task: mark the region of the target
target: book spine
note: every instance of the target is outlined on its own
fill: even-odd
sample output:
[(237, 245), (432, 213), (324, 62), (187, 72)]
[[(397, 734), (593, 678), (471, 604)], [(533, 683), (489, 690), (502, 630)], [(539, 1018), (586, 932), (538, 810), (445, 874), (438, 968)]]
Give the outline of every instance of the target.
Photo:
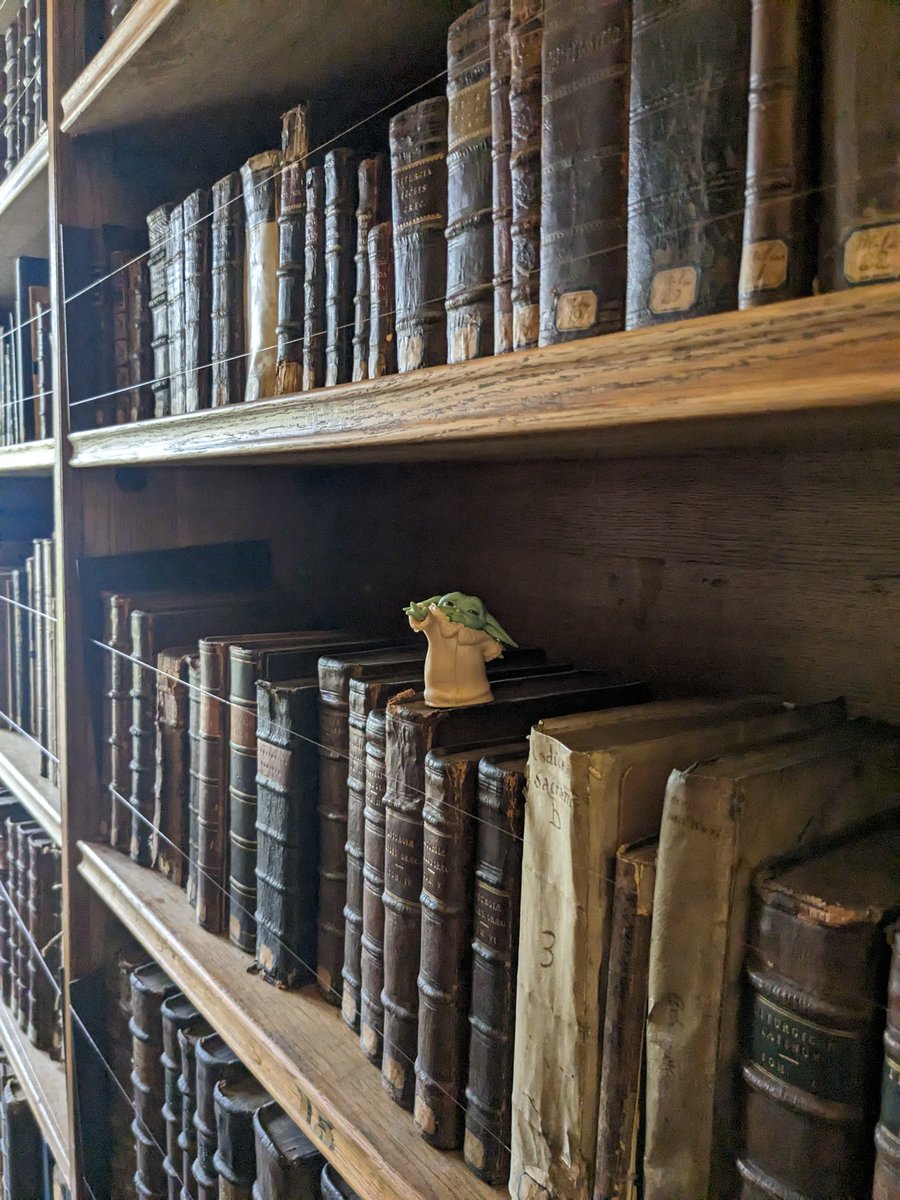
[(510, 142), (513, 348), (519, 350), (537, 346), (540, 328), (541, 198), (541, 145), (542, 57), (544, 6), (537, 0), (511, 0), (509, 29), (510, 59), (509, 105), (510, 109)]
[(33, 1114), (28, 1100), (21, 1090), (18, 1079), (13, 1076), (4, 1081), (2, 1103), (4, 1196), (19, 1198), (38, 1197), (43, 1196), (44, 1162), (44, 1146), (38, 1124)]
[(883, 1039), (884, 1051), (880, 1113), (875, 1132), (876, 1156), (872, 1200), (889, 1200), (900, 1193), (900, 925), (894, 930), (892, 959), (888, 991), (888, 1015)]
[(219, 1177), (214, 1160), (217, 1147), (217, 1135), (215, 1109), (215, 1097), (216, 1085), (222, 1080), (239, 1078), (246, 1071), (237, 1057), (223, 1054), (218, 1035), (214, 1034), (198, 1043), (196, 1054), (196, 1106), (194, 1118), (196, 1133), (196, 1154), (193, 1165), (193, 1177), (197, 1185), (198, 1200), (219, 1200)]
[(147, 216), (149, 240), (148, 270), (149, 274), (149, 303), (151, 330), (153, 412), (156, 417), (168, 416), (171, 411), (169, 369), (168, 318), (168, 259), (167, 250), (169, 217), (173, 206), (166, 204), (153, 209)]
[(281, 154), (275, 150), (253, 156), (241, 169), (246, 225), (246, 308), (245, 315), (247, 354), (245, 400), (251, 402), (274, 394), (277, 356), (276, 337), (278, 294), (278, 217), (280, 193), (277, 175), (281, 162)]
[(331, 1003), (341, 1004), (341, 981), (344, 958), (344, 909), (347, 897), (348, 776), (348, 702), (344, 697), (347, 684), (345, 679), (328, 688), (321, 680), (319, 712), (319, 880), (317, 980), (322, 994)]
[(101, 407), (107, 411), (103, 421), (122, 423), (126, 420), (131, 401), (130, 380), (130, 368), (128, 358), (128, 340), (129, 332), (127, 264), (128, 256), (124, 251), (113, 251), (109, 258), (110, 277), (108, 281), (108, 317), (110, 325), (111, 347), (111, 373), (108, 380), (112, 395), (97, 405), (98, 414)]
[[(110, 792), (110, 819), (109, 844), (114, 848), (127, 852), (130, 844), (131, 818), (129, 810), (116, 796), (129, 797), (131, 791), (130, 768), (130, 689), (131, 665), (126, 656), (131, 654), (130, 620), (131, 600), (123, 595), (113, 595), (108, 599), (104, 622), (103, 640), (108, 649), (104, 651), (103, 666), (106, 682), (103, 719), (103, 783)], [(39, 702), (38, 681), (36, 680), (31, 692), (37, 702), (35, 706), (35, 735), (39, 738), (40, 715), (37, 708)], [(38, 658), (39, 636), (36, 630), (33, 638), (34, 658)], [(35, 578), (39, 573), (39, 566), (35, 562)], [(31, 607), (38, 607), (35, 599)]]
[(13, 918), (7, 898), (10, 894), (12, 869), (11, 856), (12, 821), (5, 817), (0, 820), (0, 884), (2, 888), (0, 892), (0, 994), (5, 1005), (10, 1007), (11, 973), (11, 922)]
[(44, 560), (44, 578), (45, 582), (44, 607), (46, 618), (43, 622), (47, 704), (47, 742), (43, 744), (50, 753), (41, 756), (41, 774), (48, 778), (55, 787), (59, 784), (59, 725), (56, 650), (57, 627), (56, 606), (56, 569), (55, 542), (52, 536), (41, 541)]
[(166, 244), (167, 326), (169, 389), (169, 411), (173, 416), (185, 412), (184, 337), (185, 310), (184, 305), (184, 221), (183, 206), (179, 204), (172, 207), (168, 220)]
[(371, 288), (370, 315), (368, 377), (374, 379), (397, 372), (397, 351), (395, 325), (395, 293), (393, 227), (391, 222), (381, 222), (370, 231), (368, 242), (370, 284)]
[(344, 921), (344, 943), (343, 964), (341, 973), (343, 982), (341, 1010), (345, 1023), (358, 1034), (360, 1027), (361, 989), (361, 947), (363, 916), (365, 812), (366, 778), (366, 716), (348, 709), (347, 828), (346, 848), (346, 899), (343, 911)]
[(18, 26), (18, 40), (17, 44), (18, 64), (17, 116), (18, 131), (17, 135), (18, 157), (21, 161), (29, 147), (26, 139), (28, 120), (27, 115), (30, 69), (30, 59), (26, 54), (26, 8), (27, 0), (20, 0), (18, 12), (15, 19)]
[(384, 797), (386, 784), (385, 763), (385, 714), (383, 710), (372, 710), (366, 718), (363, 898), (363, 925), (361, 951), (360, 1045), (371, 1062), (380, 1067), (382, 1056), (383, 1030), (383, 1008), (381, 1000), (383, 973), (384, 908), (382, 899), (384, 884), (385, 830)]
[(163, 1110), (165, 1098), (165, 1076), (162, 1060), (163, 1049), (161, 1008), (164, 1000), (175, 992), (175, 987), (154, 964), (131, 974), (131, 1015), (129, 1026), (132, 1037), (132, 1067), (131, 1078), (135, 1119), (132, 1125), (135, 1141), (137, 1168), (135, 1179), (139, 1194), (165, 1195), (167, 1188), (162, 1149), (167, 1137)]
[(304, 300), (306, 241), (306, 179), (309, 144), (306, 106), (300, 105), (284, 115), (283, 136), (284, 164), (280, 180), (281, 202), (278, 221), (279, 231), (278, 302), (276, 395), (300, 392), (303, 385), (303, 345), (305, 310)]
[(193, 1171), (197, 1148), (196, 1131), (194, 1120), (196, 1109), (196, 1048), (199, 1041), (212, 1031), (205, 1021), (198, 1021), (187, 1028), (178, 1030), (178, 1041), (181, 1068), (178, 1080), (178, 1090), (181, 1101), (181, 1124), (178, 1136), (178, 1148), (181, 1153), (181, 1190), (178, 1200), (197, 1200), (197, 1191)]
[(179, 655), (159, 654), (158, 661), (156, 720), (156, 762), (153, 827), (151, 839), (151, 862), (162, 874), (181, 887), (185, 876), (184, 868), (188, 818), (188, 765), (189, 761), (188, 720), (189, 698), (184, 679), (184, 659)]
[(23, 155), (33, 145), (36, 125), (34, 107), (34, 78), (35, 12), (37, 0), (22, 0), (20, 13), (22, 22), (20, 101), (21, 106), (22, 150)]
[(198, 923), (211, 932), (220, 933), (225, 930), (225, 888), (227, 876), (227, 763), (228, 713), (225, 701), (227, 646), (202, 640), (199, 645), (200, 675), (200, 698), (198, 752), (198, 867), (196, 908)]
[(258, 667), (256, 657), (233, 647), (230, 654), (229, 675), (230, 682), (229, 711), (229, 921), (228, 926), (230, 941), (246, 953), (254, 954), (256, 947), (256, 925), (257, 889), (256, 882), (257, 848), (256, 826), (257, 814), (257, 705), (256, 684)]
[(133, 860), (143, 866), (151, 866), (151, 824), (155, 803), (155, 741), (156, 671), (150, 664), (155, 663), (153, 628), (153, 614), (136, 611), (131, 616), (132, 689), (130, 694), (132, 703), (131, 742), (131, 776), (130, 799), (132, 807), (130, 853)]
[(6, 73), (5, 127), (6, 147), (6, 174), (10, 175), (18, 160), (18, 96), (19, 86), (18, 25), (14, 16), (5, 33)]
[(510, 164), (511, 134), (511, 118), (509, 96), (511, 62), (509, 40), (510, 0), (490, 0), (489, 13), (490, 30), (492, 195), (494, 319), (494, 354), (509, 352), (513, 347), (511, 290), (512, 284), (512, 249), (511, 230), (512, 208), (512, 186)]
[(41, 439), (53, 437), (52, 374), (52, 352), (50, 342), (51, 315), (49, 306), (38, 301), (35, 305), (35, 331), (36, 339), (35, 372), (38, 411), (37, 436)]
[(620, 330), (624, 322), (629, 70), (631, 35), (631, 4), (625, 0), (553, 0), (545, 5), (542, 74), (543, 145), (541, 194), (540, 345), (544, 345)]
[(186, 887), (187, 900), (192, 907), (196, 907), (198, 890), (200, 761), (200, 707), (201, 697), (199, 656), (193, 656), (188, 663), (188, 739), (189, 761), (188, 796), (188, 853)]
[(184, 249), (184, 331), (185, 411), (191, 412), (210, 407), (210, 374), (209, 370), (211, 327), (210, 292), (210, 225), (209, 192), (198, 188), (183, 201)]
[(139, 421), (153, 416), (153, 395), (149, 383), (151, 365), (149, 331), (149, 297), (147, 268), (142, 258), (128, 263), (125, 273), (127, 334), (126, 345), (128, 371), (127, 416), (128, 421)]
[(30, 967), (32, 952), (28, 936), (28, 897), (31, 854), (31, 837), (40, 835), (41, 831), (31, 823), (17, 825), (14, 845), (16, 858), (15, 877), (15, 890), (13, 894), (13, 902), (16, 916), (17, 932), (14, 965), (15, 996), (14, 1009), (20, 1028), (26, 1032), (28, 1027), (30, 1002)]
[[(34, 541), (33, 569), (34, 597), (34, 693), (36, 697), (35, 710), (35, 738), (41, 747), (48, 748), (47, 741), (46, 683), (47, 667), (45, 660), (45, 645), (46, 603), (44, 569), (44, 557), (41, 550), (40, 540)], [(122, 795), (127, 795), (129, 788), (127, 783)], [(44, 758), (42, 754), (41, 759), (42, 775)]]
[(352, 375), (353, 299), (354, 234), (355, 212), (357, 205), (357, 158), (353, 151), (345, 149), (330, 150), (325, 159), (325, 219), (326, 364), (325, 385), (330, 386), (350, 380)]
[(361, 381), (368, 379), (369, 349), (371, 322), (372, 294), (374, 290), (374, 277), (371, 272), (369, 253), (369, 235), (379, 217), (384, 159), (381, 154), (362, 160), (359, 166), (358, 179), (358, 205), (356, 215), (356, 283), (354, 307), (353, 356), (352, 380)]
[(447, 288), (447, 246), (445, 234), (447, 217), (447, 99), (439, 97), (419, 103), (391, 120), (390, 128), (396, 295), (396, 317), (398, 370), (402, 372), (447, 362), (447, 342), (444, 299)]
[(30, 955), (29, 976), (28, 1035), (30, 1040), (38, 1049), (49, 1052), (53, 1049), (57, 1004), (54, 982), (60, 965), (59, 943), (55, 940), (60, 930), (59, 913), (60, 874), (58, 849), (47, 839), (36, 838), (32, 841), (28, 885), (28, 924), (29, 932), (43, 959), (43, 964), (33, 950)]
[(189, 1028), (200, 1019), (197, 1010), (190, 1005), (182, 994), (178, 993), (164, 1002), (161, 1009), (163, 1048), (161, 1059), (164, 1075), (164, 1103), (162, 1114), (166, 1129), (165, 1155), (163, 1164), (168, 1186), (168, 1195), (174, 1200), (180, 1200), (181, 1191), (182, 1152), (178, 1143), (182, 1122), (182, 1097), (179, 1087), (182, 1063), (178, 1036), (179, 1032)]
[(322, 167), (314, 166), (306, 170), (306, 206), (305, 229), (303, 344), (303, 391), (323, 386), (325, 378), (325, 209), (325, 188), (324, 173)]
[(243, 401), (245, 386), (244, 331), (244, 284), (245, 218), (240, 175), (232, 171), (212, 186), (211, 267), (210, 303), (211, 313), (211, 368), (210, 407), (221, 407)]
[(447, 201), (447, 281), (446, 304), (448, 363), (460, 362), (494, 353), (493, 300), (492, 144), (490, 43), (487, 0), (481, 0), (451, 24), (448, 36), (447, 98), (448, 102)]
[[(253, 1200), (279, 1200), (283, 1197), (294, 1197), (298, 1200), (320, 1200), (320, 1179), (325, 1160), (312, 1143), (293, 1123), (286, 1120), (280, 1107), (273, 1101), (259, 1109), (254, 1121), (257, 1163), (257, 1179), (253, 1191)], [(273, 1127), (276, 1121), (281, 1128), (276, 1143)]]
[(37, 721), (36, 717), (37, 699), (37, 683), (35, 669), (37, 614), (34, 574), (34, 556), (30, 555), (25, 561), (26, 590), (28, 609), (26, 616), (26, 633), (28, 652), (27, 677), (27, 687), (29, 698), (29, 721), (28, 730), (33, 736), (37, 737)]
[[(745, 181), (751, 6), (740, 0), (708, 0), (672, 11), (663, 0), (634, 0), (628, 174), (627, 275), (626, 327), (630, 328), (736, 309), (741, 253)], [(673, 85), (671, 62), (683, 64)]]
[(29, 656), (27, 610), (27, 597), (25, 572), (20, 569), (12, 572), (12, 597), (13, 603), (10, 613), (13, 633), (15, 688), (14, 718), (21, 728), (27, 731), (30, 727), (30, 709), (27, 672)]
[(33, 83), (35, 128), (36, 136), (40, 135), (46, 125), (45, 102), (45, 35), (46, 21), (45, 0), (35, 0), (34, 31)]
[(219, 1175), (219, 1200), (252, 1200), (252, 1187), (256, 1180), (256, 1166), (254, 1124), (254, 1113), (271, 1099), (262, 1089), (252, 1087), (249, 1081), (234, 1087), (219, 1085), (214, 1096), (217, 1134), (217, 1148), (214, 1158), (214, 1164)]

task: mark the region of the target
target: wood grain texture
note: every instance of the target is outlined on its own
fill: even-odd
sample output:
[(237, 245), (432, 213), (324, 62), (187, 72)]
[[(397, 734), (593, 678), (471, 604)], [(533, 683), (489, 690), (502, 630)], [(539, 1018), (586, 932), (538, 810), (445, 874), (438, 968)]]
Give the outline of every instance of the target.
[(62, 845), (62, 839), (59, 790), (46, 778), (40, 776), (40, 758), (38, 748), (23, 736), (13, 731), (3, 730), (0, 734), (0, 780), (42, 826), (57, 845)]
[(0, 242), (0, 302), (8, 306), (15, 296), (15, 260), (20, 255), (48, 256), (48, 134), (45, 130), (18, 162), (11, 173), (0, 184), (0, 219), (2, 230)]
[[(890, 284), (790, 302), (763, 310), (731, 313), (523, 352), (511, 359), (499, 356), (264, 402), (143, 424), (87, 431), (73, 435), (73, 466), (144, 464), (168, 462), (317, 461), (340, 455), (355, 461), (398, 458), (566, 455), (686, 453), (729, 446), (809, 444), (825, 434), (871, 431), (876, 440), (899, 428), (897, 363), (900, 359), (900, 284)], [(809, 418), (795, 429), (793, 419)]]
[(247, 975), (245, 956), (233, 946), (199, 929), (179, 888), (103, 847), (81, 843), (80, 873), (231, 1045), (239, 1047), (244, 1064), (299, 1125), (364, 1200), (435, 1200), (452, 1196), (454, 1200), (497, 1200), (498, 1192), (473, 1178), (458, 1155), (435, 1152), (421, 1141), (407, 1115), (394, 1109), (382, 1092), (379, 1075), (364, 1058), (335, 1010), (310, 989), (288, 994)]
[(52, 439), (45, 439), (0, 448), (0, 475), (20, 475), (51, 476), (53, 471), (54, 452)]

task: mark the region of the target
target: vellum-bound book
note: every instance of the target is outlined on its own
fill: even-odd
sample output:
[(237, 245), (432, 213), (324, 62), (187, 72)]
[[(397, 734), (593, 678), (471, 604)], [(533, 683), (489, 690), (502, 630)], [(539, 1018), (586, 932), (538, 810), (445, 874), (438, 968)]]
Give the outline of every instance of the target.
[(510, 1193), (521, 1200), (552, 1196), (556, 1200), (590, 1200), (597, 1132), (601, 1045), (610, 929), (611, 887), (619, 845), (658, 834), (667, 779), (673, 769), (727, 750), (837, 722), (844, 716), (842, 703), (795, 710), (763, 696), (738, 700), (670, 702), (543, 721), (533, 729), (530, 742), (522, 884), (514, 1067)]

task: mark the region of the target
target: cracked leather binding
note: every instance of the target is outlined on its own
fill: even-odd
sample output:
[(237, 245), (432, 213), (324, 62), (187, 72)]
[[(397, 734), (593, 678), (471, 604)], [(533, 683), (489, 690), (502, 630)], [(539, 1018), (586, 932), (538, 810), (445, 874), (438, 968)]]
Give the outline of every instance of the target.
[(246, 227), (246, 287), (245, 334), (247, 350), (245, 400), (249, 402), (274, 395), (276, 367), (276, 336), (278, 293), (277, 271), (279, 258), (277, 221), (280, 198), (280, 189), (277, 176), (281, 161), (280, 151), (271, 150), (251, 157), (241, 168)]
[(184, 337), (185, 310), (184, 305), (184, 215), (183, 204), (176, 204), (171, 208), (167, 227), (166, 248), (167, 331), (169, 387), (169, 412), (174, 415), (185, 412)]
[(178, 1141), (182, 1122), (182, 1097), (178, 1085), (181, 1072), (181, 1055), (178, 1036), (180, 1031), (188, 1029), (200, 1019), (198, 1012), (182, 993), (176, 993), (165, 1000), (161, 1008), (163, 1047), (161, 1062), (164, 1073), (164, 1090), (165, 1100), (162, 1113), (166, 1129), (165, 1156), (163, 1163), (168, 1189), (168, 1200), (180, 1200), (181, 1192), (182, 1154)]
[(147, 266), (142, 258), (129, 262), (124, 273), (126, 297), (126, 352), (129, 391), (123, 396), (126, 421), (144, 420), (154, 415), (154, 403), (152, 390), (148, 381), (152, 376), (152, 358), (150, 342), (149, 281)]
[[(257, 1110), (253, 1120), (255, 1142), (257, 1178), (252, 1191), (253, 1200), (282, 1200), (285, 1196), (295, 1200), (320, 1200), (319, 1181), (324, 1162), (323, 1156), (280, 1107), (274, 1100)], [(325, 1132), (330, 1133), (330, 1127), (326, 1125)]]
[(165, 1077), (162, 1057), (163, 1051), (162, 1006), (165, 1000), (177, 993), (177, 988), (161, 968), (153, 962), (134, 970), (130, 977), (131, 1015), (129, 1026), (132, 1037), (132, 1065), (131, 1079), (133, 1093), (135, 1149), (137, 1164), (135, 1179), (138, 1190), (157, 1196), (165, 1196), (167, 1192), (167, 1178), (164, 1170), (162, 1147), (167, 1139), (163, 1109), (165, 1098)]
[(301, 103), (284, 114), (282, 130), (283, 165), (279, 183), (281, 198), (278, 226), (279, 231), (277, 357), (275, 395), (300, 392), (303, 382), (304, 289), (306, 222), (306, 175), (309, 146), (307, 106)]
[(447, 275), (446, 308), (448, 363), (465, 361), (493, 353), (493, 252), (491, 75), (487, 0), (481, 0), (451, 24), (448, 35), (447, 99), (448, 103), (447, 196)]
[(494, 333), (494, 354), (509, 352), (513, 347), (511, 290), (512, 282), (512, 244), (511, 240), (512, 190), (510, 163), (511, 125), (509, 97), (510, 73), (509, 24), (510, 0), (490, 0), (489, 11), (492, 184)]
[(323, 167), (315, 166), (307, 169), (305, 179), (306, 197), (304, 280), (303, 391), (323, 386), (325, 379), (325, 337), (326, 329), (325, 294), (325, 184)]
[(210, 371), (209, 367), (211, 338), (210, 259), (210, 193), (198, 188), (183, 201), (184, 249), (184, 333), (185, 411), (190, 412), (208, 408), (210, 404)]
[(188, 681), (192, 650), (185, 648), (162, 651), (157, 658), (158, 675), (155, 729), (156, 753), (153, 822), (150, 844), (150, 863), (166, 877), (181, 886), (185, 876), (185, 855), (188, 839), (188, 799), (190, 746), (188, 733), (189, 719), (189, 694)]
[(447, 288), (447, 161), (448, 107), (444, 96), (418, 103), (391, 119), (390, 130), (395, 266), (397, 352), (399, 372), (446, 363), (447, 345), (444, 298)]
[(751, 7), (745, 0), (709, 0), (673, 8), (668, 0), (635, 0), (634, 6), (628, 171), (628, 222), (626, 327), (630, 328), (731, 310), (737, 307), (746, 172), (747, 116)]
[(512, 275), (513, 349), (519, 350), (537, 346), (540, 329), (541, 175), (541, 66), (544, 17), (544, 7), (541, 0), (511, 0), (509, 29), (510, 67), (509, 101), (510, 109), (510, 139)]
[(352, 375), (354, 315), (354, 258), (356, 242), (354, 229), (358, 187), (358, 157), (354, 151), (342, 147), (328, 152), (324, 163), (325, 186), (325, 208), (326, 354), (325, 385), (330, 386), (349, 381)]
[(212, 205), (211, 240), (211, 363), (210, 406), (219, 407), (240, 402), (244, 399), (245, 381), (244, 334), (244, 305), (245, 210), (241, 195), (241, 178), (237, 172), (231, 172), (215, 183), (211, 189)]
[(891, 939), (893, 951), (888, 991), (888, 1014), (883, 1039), (884, 1055), (882, 1079), (880, 1115), (875, 1131), (876, 1156), (872, 1200), (887, 1200), (900, 1194), (900, 925), (895, 925)]
[(375, 283), (369, 256), (369, 234), (380, 218), (384, 194), (384, 156), (378, 154), (362, 160), (358, 169), (358, 204), (356, 214), (356, 281), (354, 305), (353, 358), (352, 377), (353, 381), (363, 381), (369, 377), (368, 371), (372, 300)]
[(390, 221), (377, 224), (369, 233), (368, 244), (370, 288), (370, 304), (368, 377), (372, 379), (395, 373), (397, 369), (397, 353), (395, 319), (395, 291), (393, 225)]
[(193, 1177), (197, 1188), (197, 1200), (219, 1200), (219, 1177), (214, 1161), (217, 1145), (215, 1094), (217, 1084), (223, 1080), (236, 1080), (246, 1077), (247, 1070), (218, 1034), (213, 1033), (199, 1040), (195, 1049), (196, 1103), (194, 1118), (196, 1134), (196, 1153), (192, 1168)]
[(156, 417), (167, 416), (171, 411), (170, 399), (168, 323), (167, 245), (169, 218), (174, 206), (170, 204), (164, 204), (151, 210), (146, 216), (149, 238), (148, 270), (149, 274), (149, 305), (151, 325), (152, 376), (153, 412)]
[(193, 1166), (196, 1156), (196, 1131), (194, 1120), (196, 1109), (196, 1049), (198, 1042), (212, 1032), (207, 1022), (201, 1019), (177, 1031), (177, 1038), (180, 1060), (180, 1073), (178, 1079), (178, 1091), (181, 1099), (180, 1120), (180, 1130), (178, 1136), (178, 1148), (181, 1154), (181, 1178), (182, 1186), (180, 1200), (197, 1200), (197, 1186), (193, 1174)]
[(222, 1080), (215, 1086), (214, 1101), (218, 1144), (214, 1157), (214, 1164), (219, 1176), (219, 1200), (252, 1200), (252, 1186), (256, 1179), (256, 1161), (253, 1119), (257, 1110), (272, 1100), (249, 1073), (240, 1078)]

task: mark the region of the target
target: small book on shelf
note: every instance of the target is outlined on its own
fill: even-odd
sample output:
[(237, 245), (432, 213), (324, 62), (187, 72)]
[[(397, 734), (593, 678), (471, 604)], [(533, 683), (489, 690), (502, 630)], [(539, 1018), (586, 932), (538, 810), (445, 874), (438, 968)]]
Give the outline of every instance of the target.
[(279, 1200), (286, 1195), (300, 1200), (319, 1200), (319, 1182), (325, 1159), (322, 1155), (279, 1105), (272, 1101), (257, 1110), (254, 1116), (254, 1127), (257, 1179), (254, 1200)]

